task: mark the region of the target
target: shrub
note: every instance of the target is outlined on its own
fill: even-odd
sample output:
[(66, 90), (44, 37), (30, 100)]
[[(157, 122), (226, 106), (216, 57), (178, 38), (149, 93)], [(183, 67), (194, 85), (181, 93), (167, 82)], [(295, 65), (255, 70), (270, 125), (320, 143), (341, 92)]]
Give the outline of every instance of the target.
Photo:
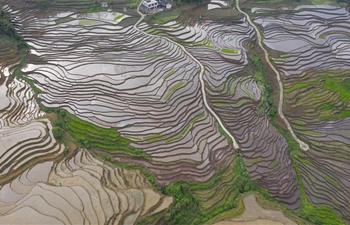
[(60, 140), (61, 139), (62, 139), (64, 132), (64, 130), (62, 128), (58, 127), (53, 127), (53, 134), (55, 138)]

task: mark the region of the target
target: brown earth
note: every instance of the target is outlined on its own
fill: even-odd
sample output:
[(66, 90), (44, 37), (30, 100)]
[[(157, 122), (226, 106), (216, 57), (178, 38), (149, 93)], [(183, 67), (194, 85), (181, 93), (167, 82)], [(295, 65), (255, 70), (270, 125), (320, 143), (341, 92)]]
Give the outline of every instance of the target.
[(254, 194), (251, 194), (243, 198), (243, 203), (245, 208), (242, 214), (227, 221), (222, 221), (213, 225), (268, 225), (297, 225), (297, 223), (286, 217), (281, 211), (264, 209), (257, 203), (256, 198)]

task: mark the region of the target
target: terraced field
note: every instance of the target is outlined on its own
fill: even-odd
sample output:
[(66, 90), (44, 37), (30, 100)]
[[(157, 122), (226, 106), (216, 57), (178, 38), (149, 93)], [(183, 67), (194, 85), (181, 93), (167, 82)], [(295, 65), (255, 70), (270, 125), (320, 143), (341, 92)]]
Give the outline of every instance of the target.
[(251, 40), (254, 34), (252, 28), (246, 23), (242, 21), (236, 21), (236, 25), (222, 25), (211, 22), (202, 23), (193, 27), (185, 27), (180, 24), (174, 23), (169, 23), (159, 26), (156, 30), (145, 25), (143, 29), (154, 34), (164, 34), (183, 44), (205, 67), (206, 92), (208, 92), (212, 107), (223, 121), (228, 130), (237, 140), (241, 148), (240, 154), (242, 154), (246, 167), (253, 180), (259, 180), (259, 184), (267, 189), (272, 196), (284, 203), (289, 207), (293, 208), (297, 208), (299, 204), (298, 190), (296, 184), (296, 180), (287, 151), (288, 147), (286, 141), (275, 129), (270, 123), (265, 115), (258, 116), (255, 112), (255, 108), (261, 98), (261, 91), (251, 74), (247, 74), (244, 69), (248, 64), (247, 54), (244, 45)]
[[(214, 172), (215, 167), (224, 163), (232, 153), (232, 149), (218, 129), (215, 121), (203, 105), (198, 78), (199, 66), (176, 45), (164, 39), (147, 36), (130, 26), (125, 27), (117, 26), (119, 20), (114, 20), (115, 14), (107, 12), (80, 14), (72, 13), (62, 13), (52, 17), (36, 18), (31, 13), (23, 12), (18, 21), (22, 26), (21, 32), (28, 44), (34, 47), (27, 65), (23, 70), (24, 74), (35, 81), (36, 85), (41, 91), (38, 97), (45, 107), (60, 107), (81, 118), (102, 127), (113, 127), (132, 142), (133, 147), (141, 149), (153, 159), (151, 171), (156, 171), (158, 182), (166, 183), (177, 178), (207, 180)], [(169, 174), (168, 165), (179, 169), (174, 174)], [(81, 21), (91, 20), (90, 24), (81, 25)], [(72, 18), (67, 22), (62, 22), (64, 18)], [(40, 36), (34, 31), (41, 30)], [(161, 163), (167, 163), (165, 168)]]
[[(205, 5), (195, 6), (179, 16), (177, 20), (162, 24), (144, 23), (145, 16), (135, 6), (141, 2), (118, 0), (111, 2), (111, 10), (102, 9), (92, 0), (66, 0), (44, 1), (0, 0), (4, 10), (9, 13), (16, 30), (24, 39), (21, 47), (0, 29), (0, 223), (91, 224), (209, 224), (236, 216), (244, 209), (242, 198), (252, 191), (271, 203), (299, 223), (344, 224), (336, 213), (350, 223), (349, 160), (350, 133), (349, 20), (349, 13), (341, 7), (323, 5), (276, 9), (253, 8), (249, 15), (242, 12), (237, 1), (237, 10), (233, 8), (234, 2), (214, 0)], [(276, 221), (270, 211), (262, 209), (250, 198), (243, 200), (246, 210), (235, 222), (271, 223)], [(268, 85), (275, 78), (275, 68), (281, 73), (283, 93), (278, 93)], [(226, 14), (209, 20), (212, 8), (217, 13), (230, 11), (231, 18)], [(294, 224), (291, 220), (279, 214), (281, 223)], [(157, 15), (174, 17), (172, 11)], [(248, 211), (256, 211), (250, 219), (246, 219)], [(299, 144), (304, 142), (309, 148), (300, 149)], [(272, 92), (283, 99), (271, 99)], [(151, 15), (146, 21), (154, 20)]]
[(75, 156), (66, 160), (56, 163), (49, 161), (39, 164), (28, 170), (9, 183), (1, 187), (0, 192), (0, 196), (2, 217), (0, 217), (1, 223), (11, 223), (14, 221), (27, 224), (37, 224), (39, 223), (50, 224), (132, 224), (139, 218), (146, 214), (150, 215), (161, 211), (167, 208), (172, 202), (172, 198), (163, 196), (153, 190), (147, 180), (137, 171), (130, 171), (119, 168), (112, 168), (96, 160), (88, 153), (84, 150), (79, 150)]
[(349, 196), (349, 158), (348, 154), (350, 141), (349, 112), (349, 76), (348, 72), (349, 66), (349, 14), (345, 9), (333, 6), (301, 6), (287, 14), (280, 14), (274, 17), (265, 16), (266, 9), (260, 9), (256, 11), (255, 23), (259, 24), (265, 38), (264, 42), (270, 49), (273, 60), (277, 67), (284, 75), (285, 113), (298, 136), (304, 141), (310, 145), (310, 150), (305, 152), (295, 152), (294, 157), (298, 165), (308, 199), (315, 205), (326, 205), (335, 209), (345, 220), (350, 221)]

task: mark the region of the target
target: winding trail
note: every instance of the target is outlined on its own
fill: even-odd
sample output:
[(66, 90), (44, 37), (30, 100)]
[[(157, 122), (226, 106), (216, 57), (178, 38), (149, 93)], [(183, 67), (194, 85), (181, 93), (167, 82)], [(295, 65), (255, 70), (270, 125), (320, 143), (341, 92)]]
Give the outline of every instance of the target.
[(259, 31), (259, 30), (256, 25), (252, 22), (248, 14), (241, 10), (240, 6), (239, 5), (239, 0), (236, 0), (236, 9), (246, 17), (248, 22), (254, 29), (257, 35), (258, 39), (258, 43), (260, 47), (263, 51), (265, 56), (266, 61), (274, 72), (276, 74), (279, 86), (280, 95), (279, 96), (278, 113), (281, 118), (282, 118), (286, 125), (293, 138), (299, 143), (301, 149), (305, 151), (309, 150), (309, 146), (304, 142), (299, 139), (295, 134), (289, 122), (285, 117), (283, 113), (283, 92), (284, 92), (280, 74), (277, 70), (272, 64), (269, 59), (269, 55), (265, 47), (263, 46), (262, 41), (262, 36)]
[[(200, 70), (199, 77), (201, 84), (201, 88), (203, 99), (204, 104), (207, 109), (216, 120), (222, 128), (225, 133), (229, 136), (232, 141), (234, 148), (234, 149), (238, 149), (239, 147), (235, 139), (226, 128), (223, 124), (221, 120), (211, 108), (208, 104), (206, 96), (205, 87), (205, 82), (203, 78), (204, 76), (205, 69), (203, 65), (189, 52), (188, 52), (186, 48), (172, 40), (166, 37), (160, 37), (163, 38), (177, 46), (184, 52), (193, 60), (200, 66)], [(138, 15), (139, 13), (141, 17), (134, 25), (134, 29), (138, 30), (138, 31), (143, 33), (146, 35), (153, 37), (159, 37), (155, 35), (149, 34), (141, 30), (137, 27), (144, 18), (145, 16), (144, 14), (139, 11), (140, 7), (142, 3), (142, 1), (141, 1), (137, 8)]]

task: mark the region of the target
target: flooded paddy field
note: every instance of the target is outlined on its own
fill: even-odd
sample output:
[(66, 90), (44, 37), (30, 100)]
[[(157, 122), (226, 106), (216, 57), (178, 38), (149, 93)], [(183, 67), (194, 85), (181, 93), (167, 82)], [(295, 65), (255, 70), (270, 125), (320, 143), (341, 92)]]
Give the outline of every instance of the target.
[(264, 43), (270, 50), (280, 52), (272, 59), (283, 76), (285, 99), (285, 113), (300, 138), (311, 145), (310, 150), (305, 152), (300, 152), (294, 156), (299, 166), (308, 199), (316, 205), (327, 205), (335, 208), (338, 213), (348, 220), (350, 215), (347, 200), (350, 196), (348, 191), (350, 178), (347, 171), (349, 170), (348, 157), (350, 135), (349, 124), (349, 73), (349, 27), (350, 23), (349, 14), (345, 9), (335, 6), (319, 5), (321, 6), (301, 6), (296, 8), (288, 14), (278, 14), (273, 17), (258, 15), (267, 12), (262, 9), (256, 12), (255, 22), (259, 24), (265, 38)]
[[(187, 9), (175, 19), (159, 25), (137, 11), (138, 2), (112, 1), (109, 12), (90, 0), (69, 1), (58, 0), (40, 10), (32, 1), (2, 1), (4, 9), (10, 14), (17, 31), (28, 45), (27, 53), (18, 52), (11, 42), (0, 42), (0, 211), (0, 224), (15, 221), (30, 223), (44, 222), (50, 224), (136, 224), (182, 224), (186, 218), (182, 211), (195, 212), (188, 224), (198, 224), (221, 221), (227, 211), (238, 206), (238, 199), (247, 191), (261, 191), (266, 199), (277, 201), (283, 209), (312, 222), (303, 214), (306, 202), (333, 210), (346, 221), (350, 221), (348, 159), (350, 141), (349, 64), (349, 13), (342, 7), (326, 5), (303, 5), (284, 8), (255, 7), (250, 10), (254, 24), (246, 19), (233, 2), (216, 0)], [(298, 148), (271, 118), (271, 106), (264, 72), (271, 73), (262, 59), (263, 47), (258, 47), (257, 31), (261, 32), (268, 56), (281, 74), (283, 85), (283, 113), (296, 135), (311, 147), (306, 151)], [(252, 194), (243, 200), (246, 210), (241, 216), (218, 224), (296, 224), (281, 213), (260, 208)], [(59, 137), (57, 127), (69, 130)], [(322, 216), (332, 218), (333, 214), (326, 214)]]
[[(158, 27), (158, 29), (153, 29), (146, 26), (142, 28), (153, 34), (160, 34), (164, 33), (185, 46), (206, 68), (204, 78), (206, 81), (206, 89), (213, 108), (218, 114), (225, 124), (230, 132), (237, 138), (246, 167), (250, 175), (253, 180), (259, 180), (259, 184), (267, 189), (271, 195), (292, 208), (297, 208), (299, 205), (298, 190), (296, 186), (296, 182), (295, 175), (292, 169), (287, 152), (288, 147), (284, 138), (279, 134), (276, 131), (265, 116), (258, 116), (255, 112), (255, 108), (261, 97), (261, 91), (258, 87), (251, 74), (246, 74), (243, 70), (248, 64), (247, 54), (244, 44), (250, 41), (254, 34), (254, 30), (242, 21), (239, 20), (234, 23), (222, 25), (214, 22), (208, 22), (186, 27), (181, 26), (181, 24), (169, 23)], [(223, 49), (229, 49), (233, 51), (223, 51)], [(279, 176), (275, 176), (278, 170)]]

